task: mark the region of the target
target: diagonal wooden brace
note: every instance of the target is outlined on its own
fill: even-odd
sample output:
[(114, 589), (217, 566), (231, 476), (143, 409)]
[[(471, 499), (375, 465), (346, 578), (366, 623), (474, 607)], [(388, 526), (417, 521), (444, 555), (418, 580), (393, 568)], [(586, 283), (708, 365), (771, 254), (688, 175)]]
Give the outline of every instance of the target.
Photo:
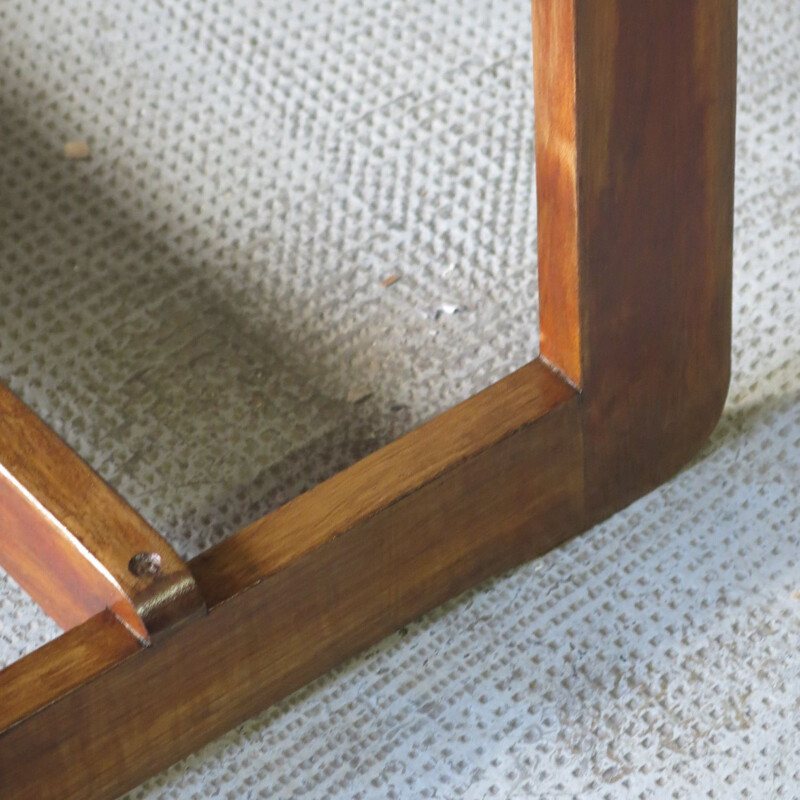
[(63, 629), (72, 628), (108, 608), (143, 642), (203, 609), (203, 602), (190, 571), (173, 549), (7, 388), (0, 384), (0, 563)]

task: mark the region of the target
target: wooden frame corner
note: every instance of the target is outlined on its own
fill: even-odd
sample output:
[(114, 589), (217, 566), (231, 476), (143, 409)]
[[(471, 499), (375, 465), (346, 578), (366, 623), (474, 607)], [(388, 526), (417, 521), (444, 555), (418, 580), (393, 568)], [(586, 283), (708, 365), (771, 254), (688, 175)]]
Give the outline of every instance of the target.
[[(0, 560), (68, 632), (0, 673), (0, 786), (17, 800), (110, 800), (419, 615), (484, 578), (537, 555), (593, 525), (669, 478), (695, 454), (717, 422), (727, 391), (730, 361), (736, 38), (736, 0), (533, 0), (542, 357), (244, 529), (187, 564), (8, 392), (0, 391)], [(130, 558), (138, 552), (160, 554), (161, 572), (144, 577), (131, 574)]]

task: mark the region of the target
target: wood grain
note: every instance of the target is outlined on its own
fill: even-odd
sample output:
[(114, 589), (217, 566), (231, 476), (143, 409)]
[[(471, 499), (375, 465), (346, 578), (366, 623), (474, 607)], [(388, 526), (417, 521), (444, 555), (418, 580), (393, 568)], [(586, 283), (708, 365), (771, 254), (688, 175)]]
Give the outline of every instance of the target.
[[(7, 731), (39, 709), (48, 707), (76, 689), (86, 685), (99, 675), (118, 664), (127, 657), (141, 649), (141, 641), (109, 610), (105, 610), (21, 659), (0, 672), (0, 731)], [(4, 773), (0, 770), (0, 787), (5, 788)]]
[[(136, 648), (116, 621), (95, 617), (22, 663), (44, 676), (52, 663), (57, 677), (40, 697), (26, 668), (0, 673), (0, 696), (20, 696), (0, 718), (0, 783), (9, 796), (23, 800), (109, 800), (400, 626), (481, 579), (543, 552), (633, 500), (673, 474), (700, 447), (722, 409), (729, 373), (736, 1), (722, 0), (534, 0), (543, 356), (535, 362), (257, 522), (195, 559), (190, 566), (210, 610), (145, 648)], [(33, 468), (10, 464), (43, 496), (55, 465)], [(101, 641), (110, 642), (110, 662), (94, 654)]]
[(534, 72), (534, 94), (537, 111), (535, 131), (536, 150), (538, 253), (540, 341), (540, 355), (562, 373), (577, 387), (582, 387), (581, 338), (578, 243), (578, 167), (576, 155), (575, 3), (569, 0), (546, 0), (532, 4)]
[[(202, 608), (202, 602), (189, 569), (171, 547), (124, 501), (8, 389), (0, 383), (0, 563), (60, 626), (68, 630), (109, 607), (144, 640)], [(155, 577), (137, 577), (128, 569), (130, 559), (139, 552), (156, 553), (161, 557), (161, 573)]]
[(605, 516), (669, 478), (694, 455), (716, 425), (727, 394), (730, 371), (737, 8), (734, 0), (606, 0), (577, 4), (576, 37), (578, 116), (579, 221), (584, 391), (588, 400), (584, 421), (587, 498), (596, 518)]
[[(214, 599), (208, 615), (183, 626), (149, 648), (125, 657), (118, 666), (33, 713), (0, 733), (0, 775), (7, 791), (18, 800), (79, 800), (113, 798), (159, 770), (427, 610), (490, 575), (555, 546), (582, 527), (581, 454), (577, 395), (544, 366), (534, 364), (424, 426), (381, 456), (386, 462), (371, 472), (375, 487), (363, 493), (351, 490), (361, 479), (358, 466), (289, 503), (292, 534), (282, 528), (288, 512), (277, 512), (240, 539), (230, 539), (192, 563), (205, 596)], [(64, 658), (68, 645), (56, 641), (51, 658)], [(17, 692), (14, 681), (0, 682), (2, 692)], [(517, 400), (509, 413), (504, 385)], [(296, 536), (311, 544), (300, 553)], [(436, 446), (448, 447), (444, 457)]]
[(582, 388), (587, 510), (596, 522), (670, 477), (693, 456), (716, 424), (726, 398), (730, 369), (731, 298), (737, 11), (736, 0), (535, 0), (534, 8), (537, 117), (537, 168), (539, 191), (540, 284), (543, 356)]
[(263, 578), (414, 492), (523, 427), (538, 422), (558, 406), (575, 396), (575, 392), (543, 363), (537, 360), (373, 454), (198, 556), (192, 562), (192, 569), (208, 602), (212, 604)]

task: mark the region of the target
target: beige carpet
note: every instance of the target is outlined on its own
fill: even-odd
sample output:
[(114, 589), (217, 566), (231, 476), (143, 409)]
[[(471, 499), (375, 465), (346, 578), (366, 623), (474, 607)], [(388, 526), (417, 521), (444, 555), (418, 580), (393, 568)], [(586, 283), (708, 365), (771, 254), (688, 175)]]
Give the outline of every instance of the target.
[[(525, 2), (342, 0), (328, 2), (7, 0), (0, 13), (0, 376), (188, 556), (532, 358), (537, 326), (530, 15)], [(747, 798), (800, 797), (800, 221), (800, 9), (793, 0), (741, 0), (734, 373), (726, 416), (699, 459), (676, 479), (605, 524), (549, 555), (461, 597), (131, 793), (130, 799), (281, 798)], [(9, 579), (0, 574), (0, 664), (9, 663), (58, 633)], [(89, 160), (65, 160), (61, 146), (72, 138), (89, 141)]]

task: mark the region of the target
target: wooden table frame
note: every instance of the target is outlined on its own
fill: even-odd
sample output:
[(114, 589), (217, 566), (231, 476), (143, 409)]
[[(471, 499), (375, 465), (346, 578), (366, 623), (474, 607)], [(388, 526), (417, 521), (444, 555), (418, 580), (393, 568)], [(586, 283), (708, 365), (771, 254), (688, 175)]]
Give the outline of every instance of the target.
[(16, 800), (97, 800), (116, 797), (340, 662), (478, 581), (531, 558), (595, 524), (669, 478), (695, 455), (718, 420), (728, 389), (730, 354), (737, 0), (533, 0), (541, 340), (539, 359), (299, 497), (187, 563), (8, 390), (0, 391), (0, 562), (67, 632), (0, 673), (0, 795)]

